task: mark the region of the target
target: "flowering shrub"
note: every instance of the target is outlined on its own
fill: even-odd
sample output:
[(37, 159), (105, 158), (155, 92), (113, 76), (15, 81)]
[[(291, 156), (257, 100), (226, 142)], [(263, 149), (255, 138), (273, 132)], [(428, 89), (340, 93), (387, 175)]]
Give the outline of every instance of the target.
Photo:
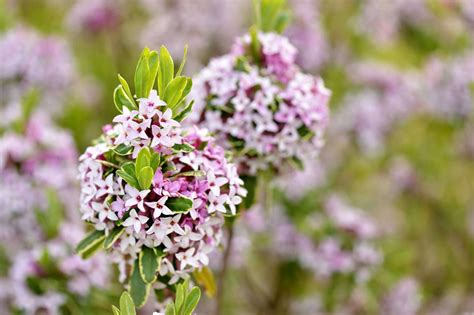
[(261, 33), (254, 30), (249, 34), (237, 39), (231, 53), (212, 60), (195, 78), (196, 87), (191, 94), (196, 101), (196, 110), (191, 117), (192, 122), (198, 122), (215, 134), (219, 143), (234, 153), (241, 172), (253, 175), (261, 170), (272, 169), (280, 170), (287, 162), (300, 163), (308, 156), (315, 157), (323, 144), (323, 134), (328, 122), (329, 110), (327, 104), (331, 92), (324, 87), (322, 79), (302, 73), (295, 63), (297, 51), (286, 38), (273, 32), (268, 32), (261, 27)]
[[(114, 118), (115, 126), (105, 126), (103, 136), (80, 157), (81, 203), (82, 218), (93, 225), (96, 230), (79, 244), (78, 251), (83, 255), (88, 255), (102, 246), (112, 252), (113, 260), (119, 264), (121, 280), (129, 278), (131, 295), (139, 307), (145, 303), (151, 284), (158, 280), (160, 288), (177, 283), (182, 278), (187, 278), (189, 273), (208, 264), (208, 254), (219, 244), (225, 215), (235, 215), (237, 206), (246, 192), (234, 166), (227, 161), (224, 151), (205, 130), (194, 128), (183, 129), (180, 122), (191, 110), (192, 103), (185, 105), (184, 99), (191, 89), (191, 79), (180, 75), (183, 63), (175, 75), (173, 61), (166, 48), (162, 47), (159, 53), (145, 49), (137, 66), (135, 77), (135, 91), (138, 107), (125, 80), (119, 76), (121, 83), (114, 92), (114, 101), (121, 114)], [(153, 89), (156, 76), (158, 89)]]

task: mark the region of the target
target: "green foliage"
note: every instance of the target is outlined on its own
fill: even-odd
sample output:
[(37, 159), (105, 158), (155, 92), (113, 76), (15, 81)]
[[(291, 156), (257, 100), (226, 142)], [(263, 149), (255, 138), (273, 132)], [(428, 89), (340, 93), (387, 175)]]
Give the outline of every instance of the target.
[(151, 285), (145, 282), (141, 276), (139, 260), (137, 259), (134, 264), (131, 273), (129, 285), (130, 285), (130, 294), (132, 298), (135, 305), (140, 308), (146, 303), (149, 293)]
[(118, 240), (125, 230), (124, 227), (120, 226), (115, 226), (106, 237), (103, 245), (104, 249), (108, 249), (112, 247), (114, 243)]
[(105, 235), (103, 231), (94, 230), (94, 231), (89, 234), (77, 245), (76, 250), (77, 254), (81, 255), (83, 258), (87, 258), (93, 255), (102, 245), (105, 239)]
[(124, 179), (128, 184), (137, 189), (140, 189), (140, 185), (138, 180), (136, 176), (135, 168), (135, 164), (132, 162), (127, 162), (122, 165), (121, 169), (117, 170), (116, 174)]
[(273, 32), (282, 33), (290, 21), (290, 15), (287, 9), (287, 5), (286, 0), (254, 0), (253, 2), (255, 19), (255, 23), (258, 29), (264, 32)]
[(139, 260), (140, 274), (144, 282), (151, 284), (156, 281), (156, 273), (159, 269), (161, 262), (161, 257), (154, 248), (151, 248), (144, 246), (141, 251), (139, 255)]
[(56, 191), (52, 189), (47, 189), (47, 209), (40, 209), (36, 210), (36, 216), (37, 220), (47, 238), (50, 239), (54, 238), (57, 234), (59, 230), (61, 224), (64, 218), (64, 211), (63, 206), (57, 195)]
[(171, 198), (168, 198), (165, 204), (171, 211), (176, 212), (185, 212), (189, 211), (192, 207), (193, 202), (192, 201), (192, 200), (186, 197), (175, 197)]
[(120, 308), (119, 310), (116, 306), (112, 306), (113, 315), (136, 315), (136, 312), (134, 303), (129, 293), (125, 291), (126, 292), (123, 292), (120, 298)]
[(176, 295), (175, 302), (170, 303), (167, 307), (165, 313), (167, 315), (191, 315), (197, 306), (201, 296), (201, 292), (198, 287), (194, 287), (189, 291), (189, 280), (187, 280), (183, 283), (177, 285), (176, 290)]

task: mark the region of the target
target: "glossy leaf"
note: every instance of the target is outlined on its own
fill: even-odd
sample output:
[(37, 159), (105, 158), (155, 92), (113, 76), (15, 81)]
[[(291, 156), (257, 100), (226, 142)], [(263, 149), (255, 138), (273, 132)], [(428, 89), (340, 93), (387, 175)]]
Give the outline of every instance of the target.
[(184, 197), (177, 197), (173, 198), (169, 198), (166, 202), (166, 206), (172, 211), (177, 212), (185, 212), (191, 209), (193, 204), (192, 200), (188, 198)]
[(145, 283), (140, 275), (139, 264), (138, 260), (136, 260), (134, 265), (130, 279), (130, 294), (135, 305), (140, 308), (145, 304), (148, 297), (149, 292), (150, 288), (150, 284)]
[(183, 312), (180, 313), (183, 315), (191, 315), (192, 313), (195, 309), (196, 308), (201, 296), (201, 292), (199, 288), (198, 287), (194, 287), (187, 296), (183, 307)]
[(163, 98), (164, 93), (167, 86), (172, 80), (174, 76), (174, 63), (172, 58), (169, 52), (165, 46), (160, 47), (159, 61), (158, 84), (158, 90), (160, 98), (164, 99)]
[(136, 315), (135, 306), (133, 300), (131, 296), (128, 292), (123, 292), (120, 298), (120, 308), (122, 315)]
[(141, 189), (144, 190), (150, 188), (150, 187), (152, 183), (154, 174), (153, 170), (150, 166), (146, 166), (140, 170), (138, 179)]
[(113, 245), (119, 238), (123, 233), (125, 231), (124, 227), (120, 226), (117, 226), (113, 228), (106, 237), (103, 245), (105, 249), (108, 249), (112, 247)]
[(100, 245), (104, 240), (105, 239), (105, 235), (103, 231), (99, 231), (95, 230), (94, 231), (90, 233), (77, 245), (76, 250), (77, 253), (82, 256), (86, 253), (93, 249), (98, 244)]
[(154, 249), (144, 246), (141, 251), (139, 255), (139, 260), (140, 274), (144, 282), (151, 284), (156, 281), (156, 273), (160, 267), (161, 257), (159, 257)]

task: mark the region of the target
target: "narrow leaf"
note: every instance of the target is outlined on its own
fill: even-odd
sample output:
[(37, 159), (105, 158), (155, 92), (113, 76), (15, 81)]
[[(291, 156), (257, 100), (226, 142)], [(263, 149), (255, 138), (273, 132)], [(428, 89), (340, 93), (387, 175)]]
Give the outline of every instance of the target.
[(159, 268), (161, 260), (157, 255), (154, 249), (144, 246), (141, 251), (139, 256), (139, 260), (140, 274), (144, 282), (151, 284), (156, 281), (156, 273)]
[(140, 170), (138, 179), (140, 186), (142, 190), (148, 189), (152, 183), (153, 178), (154, 174), (153, 170), (150, 166), (146, 166)]
[(146, 91), (146, 95), (148, 96), (153, 87), (154, 84), (156, 79), (159, 67), (159, 57), (157, 52), (155, 51), (151, 51), (149, 55), (149, 62), (148, 60), (149, 66), (149, 76), (147, 82)]
[(140, 308), (145, 304), (148, 297), (150, 288), (150, 284), (145, 283), (142, 278), (140, 274), (139, 262), (136, 260), (134, 265), (130, 279), (130, 294), (135, 305)]
[(112, 150), (119, 155), (124, 156), (128, 155), (132, 153), (133, 148), (132, 146), (128, 146), (124, 144), (121, 144), (117, 146)]
[(179, 122), (183, 121), (192, 111), (193, 106), (194, 102), (194, 100), (192, 100), (180, 113), (176, 115), (173, 119)]
[(108, 249), (112, 247), (113, 245), (119, 238), (123, 233), (126, 230), (121, 226), (115, 226), (106, 237), (103, 245), (105, 249)]
[(143, 51), (136, 68), (134, 80), (135, 84), (135, 93), (138, 99), (139, 98), (147, 97), (146, 92), (148, 80), (150, 75), (149, 62), (149, 56), (150, 52), (148, 48), (145, 48)]
[(104, 232), (102, 231), (95, 230), (89, 234), (78, 244), (76, 248), (76, 252), (81, 255), (82, 255), (93, 248), (98, 244), (102, 244), (101, 243), (105, 238)]
[(186, 294), (185, 289), (186, 291), (184, 284), (181, 284), (177, 286), (177, 288), (175, 302), (175, 307), (179, 315), (180, 314), (182, 313), (181, 311), (184, 305)]
[(188, 46), (189, 45), (185, 45), (184, 50), (184, 51), (180, 66), (175, 76), (177, 77), (181, 75), (182, 71), (183, 71), (187, 56)]
[(134, 101), (133, 94), (131, 92), (130, 88), (127, 81), (119, 74), (118, 75), (118, 79), (120, 83), (123, 87), (126, 93), (132, 101), (133, 99)]
[(131, 296), (127, 291), (123, 292), (120, 298), (120, 309), (122, 313), (122, 315), (136, 315), (135, 306)]
[(171, 303), (167, 305), (165, 312), (165, 315), (177, 315), (176, 312), (175, 308), (174, 303), (171, 302)]
[(118, 111), (121, 113), (123, 112), (123, 107), (126, 107), (130, 109), (136, 109), (136, 105), (132, 97), (132, 99), (127, 95), (122, 85), (118, 85), (115, 89), (113, 95), (113, 97), (114, 103)]
[(160, 47), (159, 64), (158, 83), (159, 95), (162, 99), (165, 91), (166, 86), (170, 83), (174, 76), (174, 63), (172, 58), (169, 52), (164, 45)]
[(122, 315), (120, 311), (117, 307), (112, 305), (113, 315)]
[(176, 144), (173, 146), (173, 150), (180, 152), (191, 152), (195, 150), (195, 149), (192, 145), (185, 143), (181, 144)]
[(161, 155), (157, 153), (153, 153), (151, 157), (150, 164), (150, 165), (153, 170), (153, 172), (157, 172), (156, 171), (161, 161)]
[(143, 147), (145, 148), (142, 148), (137, 157), (135, 167), (135, 173), (137, 178), (139, 178), (139, 172), (145, 167), (150, 165), (150, 162), (151, 154), (148, 147)]
[(172, 109), (178, 104), (188, 83), (188, 79), (185, 77), (180, 77), (182, 76), (174, 78), (167, 86), (166, 86), (163, 97), (163, 101), (166, 102), (168, 107)]
[(192, 313), (195, 309), (199, 301), (201, 296), (201, 292), (199, 288), (200, 287), (194, 287), (187, 296), (186, 299), (183, 310), (182, 314), (185, 315), (191, 315)]
[(172, 211), (177, 212), (185, 212), (191, 209), (193, 204), (192, 200), (186, 197), (176, 197), (174, 198), (168, 198), (166, 202), (166, 206)]

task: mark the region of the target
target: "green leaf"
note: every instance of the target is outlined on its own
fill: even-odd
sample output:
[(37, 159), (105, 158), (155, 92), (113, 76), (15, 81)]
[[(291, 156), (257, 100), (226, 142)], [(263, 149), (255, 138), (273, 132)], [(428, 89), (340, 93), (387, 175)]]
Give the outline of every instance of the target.
[(204, 267), (199, 270), (194, 270), (193, 275), (197, 283), (205, 288), (206, 294), (207, 296), (211, 298), (215, 296), (217, 290), (217, 286), (215, 280), (215, 278), (211, 270), (207, 267)]
[(256, 27), (254, 26), (252, 27), (251, 27), (249, 31), (251, 39), (251, 52), (252, 56), (258, 64), (259, 61), (260, 63), (261, 57), (261, 46), (260, 42), (258, 38), (258, 31)]
[(155, 152), (151, 155), (150, 165), (153, 170), (153, 172), (156, 172), (157, 169), (160, 164), (161, 160), (161, 155)]
[(145, 148), (142, 148), (137, 157), (135, 165), (135, 173), (137, 178), (139, 178), (139, 174), (142, 169), (150, 165), (150, 162), (151, 154), (148, 147), (143, 147)]
[(148, 81), (150, 76), (149, 60), (150, 50), (146, 47), (143, 51), (136, 68), (134, 80), (135, 84), (135, 93), (138, 98), (148, 97), (147, 93), (146, 95)]
[(123, 107), (126, 107), (132, 110), (132, 109), (136, 109), (136, 106), (134, 101), (127, 94), (124, 89), (122, 85), (118, 85), (115, 89), (113, 95), (114, 103), (119, 112), (122, 113), (123, 111)]
[(188, 48), (188, 45), (185, 45), (184, 50), (184, 51), (180, 66), (175, 76), (180, 76), (184, 68), (184, 67), (186, 60)]
[(184, 284), (179, 284), (177, 287), (175, 302), (175, 307), (179, 315), (180, 314), (182, 313), (181, 310), (184, 304), (185, 300), (186, 294), (185, 290), (187, 289)]
[(176, 197), (172, 198), (168, 198), (165, 204), (171, 211), (178, 212), (185, 212), (191, 209), (193, 204), (192, 200), (186, 197)]
[(121, 314), (120, 310), (116, 307), (112, 305), (112, 307), (113, 315), (121, 315)]
[(117, 226), (113, 228), (106, 237), (103, 244), (104, 248), (104, 249), (108, 249), (112, 247), (113, 245), (119, 238), (123, 233), (126, 230), (121, 226)]
[(94, 249), (95, 246), (102, 244), (105, 238), (104, 232), (102, 231), (95, 230), (89, 234), (77, 245), (76, 249), (76, 253), (77, 253), (82, 256), (89, 251)]
[(122, 315), (136, 315), (135, 307), (134, 302), (131, 296), (127, 291), (123, 292), (120, 298), (120, 309), (122, 313)]
[(64, 208), (56, 192), (52, 189), (46, 189), (47, 204), (47, 208), (42, 210), (36, 210), (36, 217), (41, 228), (44, 233), (48, 239), (54, 238), (57, 234), (59, 230), (60, 225), (64, 217)]
[(185, 143), (181, 144), (175, 144), (172, 149), (178, 152), (191, 152), (195, 150), (195, 149), (192, 145)]
[(180, 76), (175, 78), (166, 86), (163, 97), (163, 101), (166, 102), (167, 106), (172, 109), (177, 105), (182, 98), (183, 93), (188, 83), (188, 79), (185, 77)]
[(147, 83), (146, 90), (146, 95), (148, 96), (153, 87), (154, 84), (156, 79), (159, 68), (159, 57), (157, 52), (155, 51), (151, 51), (149, 55), (149, 69), (150, 71)]
[(154, 174), (153, 170), (150, 166), (146, 166), (140, 170), (138, 179), (140, 186), (142, 190), (148, 189), (152, 183), (153, 178)]
[(165, 312), (165, 315), (178, 315), (176, 314), (176, 310), (174, 304), (174, 303), (171, 302), (171, 303), (167, 305)]
[(119, 155), (124, 156), (128, 155), (132, 153), (133, 148), (132, 146), (128, 146), (124, 144), (121, 144), (117, 146), (112, 150)]
[(120, 83), (124, 89), (126, 93), (131, 100), (134, 100), (133, 95), (131, 92), (130, 88), (127, 81), (119, 74), (118, 75), (118, 79)]
[(200, 287), (194, 287), (187, 296), (186, 299), (183, 310), (182, 314), (185, 315), (191, 315), (192, 313), (195, 309), (196, 308), (201, 296), (201, 292), (199, 288)]
[(128, 184), (137, 189), (141, 189), (138, 181), (135, 175), (135, 166), (133, 162), (128, 162), (124, 164), (123, 164), (120, 170), (117, 171), (116, 174), (124, 179)]
[(241, 177), (244, 182), (244, 187), (247, 191), (247, 196), (243, 198), (243, 202), (240, 205), (245, 207), (245, 209), (250, 209), (251, 207), (254, 203), (256, 198), (257, 178), (254, 176), (243, 176)]
[(194, 100), (192, 100), (183, 110), (176, 115), (173, 119), (179, 122), (183, 121), (192, 111), (193, 105), (194, 104)]
[(135, 305), (140, 308), (145, 304), (149, 294), (150, 288), (150, 284), (145, 283), (140, 275), (140, 271), (138, 259), (135, 262), (130, 279), (130, 294)]
[(99, 250), (103, 247), (104, 239), (102, 239), (91, 247), (84, 251), (81, 256), (83, 259), (87, 259), (91, 257)]
[(164, 93), (167, 86), (172, 80), (174, 76), (174, 63), (172, 58), (169, 52), (165, 46), (161, 46), (160, 49), (159, 61), (158, 84), (158, 90), (160, 98), (164, 99), (163, 98)]
[(161, 261), (161, 257), (159, 257), (154, 249), (144, 246), (141, 251), (139, 255), (139, 260), (140, 274), (144, 282), (151, 284), (156, 281), (156, 273), (160, 266)]

